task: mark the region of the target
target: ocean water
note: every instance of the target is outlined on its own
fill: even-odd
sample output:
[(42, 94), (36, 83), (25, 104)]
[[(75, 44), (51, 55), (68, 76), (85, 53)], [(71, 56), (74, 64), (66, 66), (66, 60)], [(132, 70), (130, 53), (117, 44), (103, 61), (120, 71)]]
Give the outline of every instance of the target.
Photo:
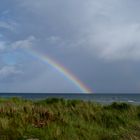
[(27, 99), (31, 99), (35, 100), (37, 99), (41, 100), (39, 99), (53, 98), (57, 98), (72, 99), (76, 99), (80, 100), (91, 101), (107, 104), (109, 104), (113, 102), (126, 102), (134, 104), (140, 104), (140, 94), (50, 94), (46, 93), (48, 94), (42, 93), (0, 93), (0, 97), (8, 98), (11, 97), (21, 97)]

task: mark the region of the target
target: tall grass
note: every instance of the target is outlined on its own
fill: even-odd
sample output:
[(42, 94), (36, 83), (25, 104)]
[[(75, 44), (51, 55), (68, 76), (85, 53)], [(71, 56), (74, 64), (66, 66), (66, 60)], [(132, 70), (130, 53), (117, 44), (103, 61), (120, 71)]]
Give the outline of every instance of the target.
[(124, 103), (113, 103), (110, 105), (103, 105), (94, 103), (75, 100), (71, 100), (57, 99), (55, 98), (37, 101), (26, 100), (19, 98), (12, 98), (10, 99), (0, 99), (0, 140), (26, 140), (30, 139), (47, 140), (140, 140), (140, 106), (137, 106)]

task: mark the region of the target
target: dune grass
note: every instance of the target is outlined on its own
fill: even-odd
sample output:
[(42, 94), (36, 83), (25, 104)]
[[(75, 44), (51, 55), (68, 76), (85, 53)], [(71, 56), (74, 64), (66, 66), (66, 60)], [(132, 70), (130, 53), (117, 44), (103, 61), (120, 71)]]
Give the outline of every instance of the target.
[(6, 99), (0, 98), (0, 140), (140, 140), (140, 106), (137, 106), (124, 103), (113, 103), (110, 105), (103, 105), (95, 103), (75, 100), (71, 100), (57, 99), (55, 98), (37, 101), (25, 100), (26, 99), (14, 98)]

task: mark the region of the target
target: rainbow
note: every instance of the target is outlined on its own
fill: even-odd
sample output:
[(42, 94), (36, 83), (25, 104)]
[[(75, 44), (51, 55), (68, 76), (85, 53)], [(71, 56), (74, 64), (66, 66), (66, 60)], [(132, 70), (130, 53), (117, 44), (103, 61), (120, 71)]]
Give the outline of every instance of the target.
[(48, 55), (45, 55), (31, 48), (30, 49), (29, 47), (27, 52), (31, 54), (33, 56), (42, 61), (43, 61), (43, 62), (48, 64), (54, 68), (61, 74), (70, 81), (78, 88), (79, 88), (79, 90), (83, 93), (92, 93), (91, 89), (88, 87), (80, 80), (71, 72), (67, 69), (61, 64), (57, 61), (52, 58), (47, 54)]

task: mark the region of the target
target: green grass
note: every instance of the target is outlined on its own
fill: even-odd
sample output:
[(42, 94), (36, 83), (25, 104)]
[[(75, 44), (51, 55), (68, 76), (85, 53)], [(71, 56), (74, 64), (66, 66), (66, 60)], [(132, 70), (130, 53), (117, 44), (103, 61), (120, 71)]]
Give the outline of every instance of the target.
[(124, 103), (113, 103), (110, 105), (103, 105), (91, 102), (87, 102), (75, 100), (70, 100), (58, 99), (54, 98), (50, 99), (35, 101), (27, 100), (15, 97), (15, 98), (6, 99), (2, 98), (0, 100), (0, 140), (26, 140), (30, 139), (47, 140), (140, 140), (140, 106), (132, 105)]

